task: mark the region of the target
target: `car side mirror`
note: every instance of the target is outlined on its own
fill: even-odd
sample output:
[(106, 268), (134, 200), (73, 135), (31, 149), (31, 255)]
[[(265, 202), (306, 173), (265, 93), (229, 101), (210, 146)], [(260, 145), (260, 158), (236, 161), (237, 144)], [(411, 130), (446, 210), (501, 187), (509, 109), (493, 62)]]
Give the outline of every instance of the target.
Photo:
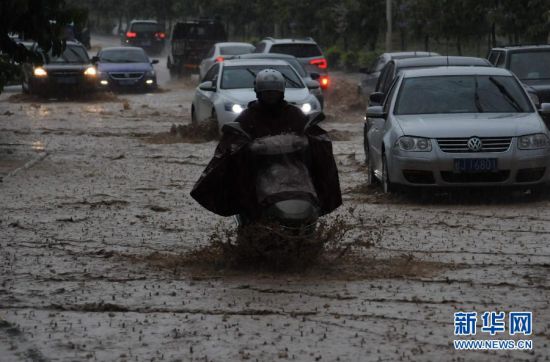
[(159, 62), (159, 60), (158, 59), (154, 59), (151, 61), (151, 64), (155, 65), (153, 64), (158, 64)]
[(539, 113), (546, 116), (550, 115), (550, 103), (542, 103), (540, 106)]
[(369, 99), (369, 103), (373, 105), (381, 105), (384, 99), (385, 95), (384, 93), (380, 92), (374, 92), (370, 94)]
[(214, 85), (212, 81), (205, 81), (199, 85), (199, 89), (205, 91), (216, 92), (216, 86)]
[(371, 106), (367, 108), (366, 114), (367, 118), (381, 118), (386, 119), (387, 115), (384, 111), (383, 107), (381, 106)]
[(315, 72), (311, 72), (313, 73), (310, 73), (310, 77), (312, 80), (316, 80), (320, 79), (320, 74)]
[(95, 64), (99, 62), (100, 60), (101, 59), (97, 56), (93, 56), (91, 60), (92, 63)]
[(318, 82), (315, 80), (308, 80), (304, 83), (306, 83), (307, 88), (311, 90), (316, 89), (318, 89), (320, 86), (319, 82)]

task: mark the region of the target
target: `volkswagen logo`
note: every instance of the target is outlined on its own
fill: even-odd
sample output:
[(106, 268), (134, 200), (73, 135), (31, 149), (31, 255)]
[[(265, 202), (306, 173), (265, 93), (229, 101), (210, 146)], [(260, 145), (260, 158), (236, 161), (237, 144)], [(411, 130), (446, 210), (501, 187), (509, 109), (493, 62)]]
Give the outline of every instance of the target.
[(467, 145), (468, 149), (473, 152), (478, 152), (482, 150), (482, 141), (477, 137), (473, 137), (468, 140)]

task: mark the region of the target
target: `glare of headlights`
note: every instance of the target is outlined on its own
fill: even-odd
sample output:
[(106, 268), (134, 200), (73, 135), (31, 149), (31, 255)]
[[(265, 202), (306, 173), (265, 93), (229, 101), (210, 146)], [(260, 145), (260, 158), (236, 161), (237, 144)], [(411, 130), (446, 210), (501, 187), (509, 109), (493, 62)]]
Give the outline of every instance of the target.
[(46, 70), (41, 67), (38, 67), (34, 69), (34, 75), (38, 77), (43, 77), (47, 76), (47, 74)]
[(239, 114), (243, 111), (243, 107), (242, 106), (238, 104), (234, 104), (231, 109), (234, 113)]
[(150, 84), (148, 85), (153, 84), (153, 80), (149, 79), (147, 81), (146, 79), (146, 84)]
[(303, 113), (307, 114), (308, 113), (312, 110), (311, 104), (307, 103), (306, 103), (301, 106), (301, 111), (302, 109)]
[(108, 81), (106, 80), (101, 80), (100, 83), (102, 85), (108, 85)]
[(97, 72), (95, 68), (93, 67), (89, 67), (85, 70), (84, 74), (88, 76), (96, 76), (97, 74)]

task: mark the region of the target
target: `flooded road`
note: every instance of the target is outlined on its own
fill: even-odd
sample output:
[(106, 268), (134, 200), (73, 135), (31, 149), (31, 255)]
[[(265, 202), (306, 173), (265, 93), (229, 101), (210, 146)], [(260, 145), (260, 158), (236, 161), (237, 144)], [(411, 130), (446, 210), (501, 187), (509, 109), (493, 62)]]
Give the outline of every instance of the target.
[[(328, 119), (323, 125), (333, 136), (345, 204), (329, 220), (341, 215), (353, 226), (343, 242), (359, 244), (353, 255), (297, 272), (244, 271), (190, 263), (184, 255), (195, 248), (207, 245), (216, 228), (234, 228), (233, 220), (207, 213), (188, 194), (212, 155), (217, 142), (183, 141), (168, 133), (173, 124), (188, 124), (194, 83), (164, 80), (158, 93), (109, 95), (92, 100), (42, 100), (23, 96), (13, 89), (0, 95), (0, 345), (1, 361), (157, 361), (298, 360), (302, 361), (491, 360), (548, 360), (550, 356), (550, 197), (535, 198), (525, 194), (503, 191), (395, 196), (384, 196), (379, 186), (368, 187), (363, 159), (361, 105), (341, 98), (348, 91), (341, 89), (328, 100)], [(453, 347), (453, 312), (461, 311), (533, 311), (533, 351), (457, 352)], [(336, 76), (333, 83), (353, 84), (343, 76)]]

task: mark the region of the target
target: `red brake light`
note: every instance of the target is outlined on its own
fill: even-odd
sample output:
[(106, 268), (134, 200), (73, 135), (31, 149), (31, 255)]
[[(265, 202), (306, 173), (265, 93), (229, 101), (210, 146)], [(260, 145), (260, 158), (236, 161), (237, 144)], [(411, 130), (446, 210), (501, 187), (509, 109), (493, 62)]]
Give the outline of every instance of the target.
[(221, 56), (219, 56), (216, 58), (216, 62), (223, 62), (224, 60), (225, 59)]
[(160, 39), (164, 39), (166, 36), (164, 32), (157, 32), (156, 34), (155, 32), (155, 36)]
[(137, 37), (137, 33), (129, 31), (126, 33), (126, 37), (129, 38), (135, 38)]
[(330, 81), (329, 76), (321, 76), (319, 80), (321, 88), (323, 89), (327, 89), (330, 83)]
[(310, 64), (315, 65), (319, 68), (322, 69), (326, 69), (328, 65), (326, 60), (325, 58), (321, 58), (319, 59), (314, 59), (310, 61)]

